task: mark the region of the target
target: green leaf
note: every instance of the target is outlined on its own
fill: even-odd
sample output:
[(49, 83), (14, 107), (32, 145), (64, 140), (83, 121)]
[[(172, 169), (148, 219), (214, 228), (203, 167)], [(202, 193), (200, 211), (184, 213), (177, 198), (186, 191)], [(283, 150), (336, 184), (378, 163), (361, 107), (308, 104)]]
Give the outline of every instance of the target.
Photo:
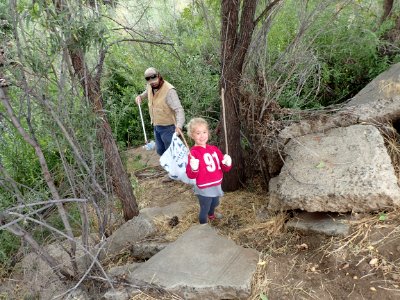
[(325, 163), (322, 161), (320, 161), (318, 165), (314, 166), (319, 169), (320, 169), (325, 167)]
[(260, 299), (263, 300), (268, 300), (268, 298), (264, 293), (260, 293)]
[(39, 5), (36, 1), (33, 6), (33, 11), (34, 13), (38, 13), (39, 11)]
[(387, 217), (385, 213), (381, 213), (379, 216), (379, 221), (385, 221)]

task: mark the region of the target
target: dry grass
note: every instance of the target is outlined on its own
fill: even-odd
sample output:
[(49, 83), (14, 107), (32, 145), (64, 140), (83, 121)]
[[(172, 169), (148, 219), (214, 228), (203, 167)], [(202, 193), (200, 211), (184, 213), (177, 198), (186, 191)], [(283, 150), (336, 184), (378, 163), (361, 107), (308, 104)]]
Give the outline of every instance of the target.
[[(277, 282), (273, 274), (267, 274), (267, 266), (274, 256), (269, 255), (265, 252), (261, 252), (259, 264), (253, 278), (251, 299), (261, 299), (261, 295), (266, 295), (272, 290), (280, 290), (281, 294), (296, 295), (304, 295), (305, 299), (317, 299), (312, 290), (320, 289), (326, 293), (331, 294), (324, 282), (329, 282), (329, 277), (324, 279), (324, 273), (334, 272), (340, 276), (340, 270), (348, 268), (355, 272), (359, 272), (358, 267), (363, 263), (368, 267), (368, 271), (362, 275), (353, 277), (359, 282), (364, 279), (368, 282), (363, 284), (372, 288), (375, 284), (378, 289), (400, 294), (400, 272), (399, 255), (395, 253), (400, 247), (395, 247), (393, 251), (389, 250), (386, 245), (400, 239), (400, 209), (383, 214), (365, 214), (349, 222), (352, 229), (351, 235), (344, 237), (336, 237), (326, 238), (318, 249), (313, 249), (310, 253), (307, 248), (304, 252), (309, 252), (306, 259), (298, 257), (295, 251), (291, 251), (293, 261), (293, 267), (283, 275), (287, 278), (299, 278), (299, 269), (306, 274), (321, 274), (320, 286), (302, 287), (303, 282), (295, 279), (292, 284)], [(331, 264), (328, 269), (321, 270), (318, 263), (324, 260), (337, 263), (339, 265)], [(382, 278), (374, 281), (368, 281), (368, 279), (376, 276)], [(277, 236), (287, 234), (282, 230)], [(355, 283), (353, 288), (357, 285), (359, 289), (361, 283)], [(353, 291), (347, 291), (350, 295)], [(331, 295), (331, 299), (336, 298)], [(270, 247), (274, 246), (271, 242)], [(364, 299), (372, 299), (367, 297)]]
[(396, 129), (394, 128), (392, 124), (376, 123), (378, 124), (374, 124), (380, 131), (384, 138), (385, 143), (387, 150), (392, 162), (393, 167), (395, 171), (397, 178), (400, 178), (400, 136)]
[(172, 242), (174, 241), (191, 227), (192, 225), (197, 223), (197, 219), (198, 209), (197, 205), (195, 203), (189, 207), (188, 212), (184, 218), (179, 219), (179, 225), (172, 227), (169, 225), (170, 219), (168, 218), (160, 218), (155, 220), (155, 224), (157, 228), (158, 233), (163, 236), (166, 241)]
[[(286, 295), (301, 295), (305, 299), (318, 299), (313, 288), (321, 289), (327, 295), (337, 296), (336, 291), (329, 287), (329, 279), (324, 278), (324, 272), (328, 271), (317, 264), (325, 259), (333, 263), (329, 272), (337, 272), (346, 267), (345, 262), (352, 258), (358, 260), (355, 268), (364, 261), (371, 266), (371, 274), (382, 273), (384, 278), (392, 279), (379, 285), (383, 289), (389, 289), (398, 290), (393, 278), (398, 278), (397, 283), (400, 283), (400, 270), (397, 258), (391, 258), (377, 250), (393, 239), (400, 239), (400, 210), (392, 211), (379, 214), (354, 214), (350, 222), (352, 230), (350, 235), (346, 237), (336, 237), (316, 238), (318, 247), (312, 249), (302, 248), (301, 244), (306, 237), (294, 232), (288, 232), (285, 227), (285, 223), (289, 218), (288, 213), (272, 213), (265, 210), (268, 199), (265, 192), (258, 188), (250, 190), (244, 190), (225, 194), (217, 211), (223, 214), (223, 219), (214, 221), (210, 224), (223, 235), (244, 247), (253, 248), (259, 251), (260, 255), (258, 265), (252, 281), (252, 292), (249, 300), (261, 299), (274, 290)], [(158, 232), (165, 240), (174, 241), (193, 225), (198, 223), (198, 206), (196, 198), (189, 189), (184, 196), (193, 200), (188, 213), (184, 218), (180, 219), (177, 226), (171, 227), (167, 218), (160, 219), (156, 221)], [(279, 269), (279, 257), (288, 257), (290, 267), (282, 277), (289, 279), (307, 274), (320, 276), (319, 286), (310, 286), (310, 282), (298, 280), (280, 282), (266, 271), (273, 260)], [(155, 299), (145, 295), (131, 299)], [(384, 229), (385, 233), (380, 236), (375, 234)], [(349, 290), (342, 292), (352, 295), (354, 290)], [(144, 190), (152, 188), (148, 184)]]
[[(256, 249), (260, 252), (259, 261), (252, 282), (251, 300), (262, 299), (267, 295), (285, 295), (289, 298), (306, 299), (316, 299), (322, 295), (328, 299), (339, 298), (344, 295), (350, 298), (358, 293), (356, 285), (344, 286), (351, 278), (337, 281), (348, 269), (356, 272), (362, 264), (366, 265), (368, 272), (358, 277), (360, 281), (376, 276), (375, 279), (382, 280), (374, 285), (384, 290), (399, 291), (400, 281), (399, 246), (394, 256), (389, 256), (390, 250), (384, 251), (389, 243), (400, 239), (400, 210), (389, 211), (379, 214), (354, 214), (349, 222), (351, 233), (345, 237), (316, 237), (312, 234), (304, 235), (286, 230), (285, 223), (289, 218), (288, 213), (270, 213), (265, 208), (268, 202), (267, 194), (258, 186), (254, 186), (250, 189), (225, 194), (217, 211), (223, 214), (223, 219), (214, 221), (210, 224), (222, 234), (241, 246)], [(160, 219), (156, 221), (159, 234), (169, 241), (174, 241), (193, 225), (198, 223), (198, 206), (196, 197), (189, 191), (178, 191), (193, 200), (188, 213), (174, 228), (169, 225), (169, 219)], [(395, 128), (389, 124), (374, 124), (382, 133), (397, 176), (400, 176), (400, 137)], [(141, 189), (142, 207), (150, 205), (153, 197), (148, 191), (154, 188), (149, 181), (141, 181)], [(131, 299), (156, 299), (146, 295), (138, 295)], [(314, 275), (319, 281), (306, 281)], [(369, 289), (370, 282), (365, 282), (363, 287)], [(324, 275), (333, 273), (332, 277)], [(336, 287), (337, 282), (342, 286)]]
[[(267, 199), (266, 195), (262, 192), (248, 191), (239, 191), (232, 193), (226, 193), (221, 199), (221, 204), (216, 210), (223, 214), (223, 218), (212, 222), (211, 225), (215, 227), (221, 234), (233, 240), (237, 243), (245, 247), (259, 249), (268, 249), (268, 252), (272, 252), (281, 253), (287, 251), (280, 249), (274, 249), (274, 238), (282, 235), (285, 231), (284, 224), (288, 217), (286, 213), (280, 213), (268, 215), (264, 209)], [(160, 218), (155, 221), (159, 233), (165, 239), (172, 242), (180, 236), (194, 224), (198, 224), (198, 213), (199, 209), (195, 195), (190, 195), (193, 199), (193, 204), (190, 208), (188, 214), (182, 219), (176, 227), (170, 227), (168, 218)], [(260, 295), (265, 294), (271, 281), (267, 276), (265, 269), (269, 256), (261, 251), (259, 260), (252, 284), (252, 295), (250, 299), (260, 299)], [(150, 299), (143, 295), (133, 299)]]
[[(226, 193), (221, 199), (221, 204), (216, 210), (223, 214), (223, 219), (212, 221), (211, 225), (215, 227), (222, 235), (226, 236), (245, 247), (258, 248), (262, 247), (264, 242), (280, 234), (284, 228), (284, 224), (287, 219), (287, 213), (274, 214), (265, 219), (260, 216), (263, 212), (263, 208), (266, 202), (266, 196), (262, 194), (256, 194), (252, 192), (242, 191), (233, 193)], [(198, 213), (199, 209), (195, 195), (187, 195), (193, 198), (193, 204), (190, 206), (189, 211), (185, 217), (179, 220), (179, 225), (171, 228), (168, 218), (159, 218), (155, 222), (159, 232), (164, 234), (168, 241), (174, 241), (194, 224), (198, 224)], [(251, 243), (244, 243), (246, 237)]]
[[(338, 243), (342, 244), (330, 253), (338, 252), (343, 249), (354, 249), (354, 254), (358, 254), (370, 251), (375, 245), (379, 245), (384, 244), (384, 242), (400, 232), (400, 228), (395, 224), (391, 224), (383, 221), (387, 220), (396, 221), (398, 222), (400, 217), (400, 210), (396, 210), (391, 212), (378, 214), (363, 214), (360, 218), (349, 221), (352, 228), (352, 233), (344, 238), (339, 240)], [(374, 229), (380, 229), (383, 228), (391, 228), (391, 232), (385, 235), (378, 239), (374, 239), (372, 243), (371, 242), (370, 236)]]

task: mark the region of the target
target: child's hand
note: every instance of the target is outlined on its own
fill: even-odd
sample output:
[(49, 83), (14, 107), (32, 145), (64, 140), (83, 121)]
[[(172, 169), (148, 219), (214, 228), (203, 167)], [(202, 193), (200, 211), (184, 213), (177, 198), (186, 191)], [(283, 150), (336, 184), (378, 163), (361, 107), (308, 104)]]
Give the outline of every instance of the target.
[(190, 161), (190, 166), (193, 171), (194, 171), (198, 170), (199, 166), (199, 160), (195, 158), (191, 158)]
[(228, 167), (230, 167), (232, 165), (232, 161), (231, 157), (227, 154), (225, 154), (223, 158), (222, 163), (223, 164)]

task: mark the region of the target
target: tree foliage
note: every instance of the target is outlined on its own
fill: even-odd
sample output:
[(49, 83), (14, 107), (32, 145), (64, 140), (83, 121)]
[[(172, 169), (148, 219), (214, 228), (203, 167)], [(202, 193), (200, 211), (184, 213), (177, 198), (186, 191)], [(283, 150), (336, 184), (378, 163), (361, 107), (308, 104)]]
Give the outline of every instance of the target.
[[(140, 124), (138, 109), (134, 103), (134, 98), (145, 89), (145, 82), (143, 76), (144, 70), (151, 66), (156, 67), (165, 79), (175, 86), (186, 113), (187, 119), (196, 116), (202, 116), (208, 119), (214, 127), (219, 117), (218, 81), (220, 72), (219, 67), (218, 18), (218, 12), (203, 6), (202, 0), (199, 5), (195, 3), (185, 8), (180, 15), (167, 18), (163, 24), (158, 27), (159, 35), (151, 36), (147, 43), (136, 43), (130, 39), (113, 47), (111, 52), (106, 61), (107, 67), (107, 79), (105, 93), (106, 105), (114, 131), (120, 142), (130, 146), (142, 145), (144, 139)], [(152, 131), (147, 112), (147, 106), (142, 105), (146, 119), (146, 129), (148, 137)], [(150, 30), (146, 26), (143, 31)]]
[[(4, 209), (0, 216), (2, 228), (21, 238), (55, 270), (58, 262), (43, 249), (43, 233), (53, 241), (68, 239), (72, 270), (60, 268), (55, 272), (62, 278), (75, 279), (80, 276), (75, 256), (77, 246), (75, 238), (77, 228), (85, 250), (89, 254), (88, 235), (96, 229), (100, 238), (105, 236), (110, 227), (109, 221), (115, 195), (123, 198), (128, 191), (128, 199), (122, 199), (124, 204), (131, 201), (136, 205), (131, 186), (123, 167), (102, 107), (99, 82), (105, 50), (106, 23), (101, 22), (99, 9), (105, 10), (104, 6), (91, 9), (77, 2), (70, 6), (62, 2), (55, 4), (40, 1), (32, 3), (11, 1), (8, 9), (10, 29), (5, 35), (0, 77), (4, 79), (0, 88), (2, 127), (4, 134), (0, 159), (1, 187), (4, 192)], [(137, 206), (129, 210), (123, 205), (124, 219), (131, 218), (137, 211)], [(91, 217), (96, 219), (97, 228), (89, 228), (89, 210), (94, 212)], [(4, 151), (15, 149), (23, 158), (15, 164), (16, 156)], [(119, 183), (126, 177), (124, 187)], [(56, 205), (58, 214), (51, 209)], [(24, 168), (32, 171), (23, 173)]]

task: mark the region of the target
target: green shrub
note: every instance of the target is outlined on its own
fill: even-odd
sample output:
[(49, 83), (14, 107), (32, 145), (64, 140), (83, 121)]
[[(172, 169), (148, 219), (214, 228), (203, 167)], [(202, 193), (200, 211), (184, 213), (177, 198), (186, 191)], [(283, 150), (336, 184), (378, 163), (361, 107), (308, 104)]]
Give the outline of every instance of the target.
[[(147, 44), (125, 44), (112, 48), (106, 61), (107, 69), (104, 84), (104, 93), (105, 105), (114, 135), (119, 143), (129, 146), (137, 146), (144, 143), (144, 137), (137, 106), (134, 101), (135, 97), (145, 90), (145, 82), (143, 76), (144, 70), (150, 66), (157, 67), (164, 79), (174, 85), (185, 111), (187, 121), (194, 116), (202, 116), (210, 120), (213, 127), (219, 118), (219, 93), (218, 89), (219, 75), (219, 45), (212, 36), (205, 25), (205, 21), (193, 6), (185, 9), (178, 19), (166, 20), (158, 29), (169, 37), (174, 44), (174, 49), (170, 46)], [(149, 140), (153, 138), (153, 129), (150, 123), (147, 104), (143, 104), (142, 110), (145, 121), (146, 133)]]
[[(9, 232), (5, 230), (0, 230), (0, 271), (1, 269), (4, 273), (5, 272), (11, 267), (13, 263), (12, 259), (18, 251), (18, 250), (20, 246), (20, 239), (16, 236)], [(0, 278), (4, 275), (1, 271), (0, 274)]]
[[(306, 7), (301, 5), (296, 0), (286, 1), (273, 20), (272, 26), (268, 34), (268, 48), (265, 56), (267, 77), (270, 82), (276, 82), (280, 85), (284, 84), (282, 93), (278, 95), (277, 100), (282, 106), (301, 109), (306, 108), (315, 108), (343, 102), (352, 97), (379, 74), (387, 69), (390, 64), (398, 61), (398, 56), (389, 57), (381, 54), (380, 50), (386, 42), (382, 40), (382, 35), (393, 27), (386, 22), (376, 30), (379, 17), (376, 13), (378, 9), (377, 4), (369, 1), (364, 3), (352, 2), (345, 4), (333, 1), (324, 7), (321, 1), (310, 1)], [(298, 35), (301, 30), (302, 34)]]

